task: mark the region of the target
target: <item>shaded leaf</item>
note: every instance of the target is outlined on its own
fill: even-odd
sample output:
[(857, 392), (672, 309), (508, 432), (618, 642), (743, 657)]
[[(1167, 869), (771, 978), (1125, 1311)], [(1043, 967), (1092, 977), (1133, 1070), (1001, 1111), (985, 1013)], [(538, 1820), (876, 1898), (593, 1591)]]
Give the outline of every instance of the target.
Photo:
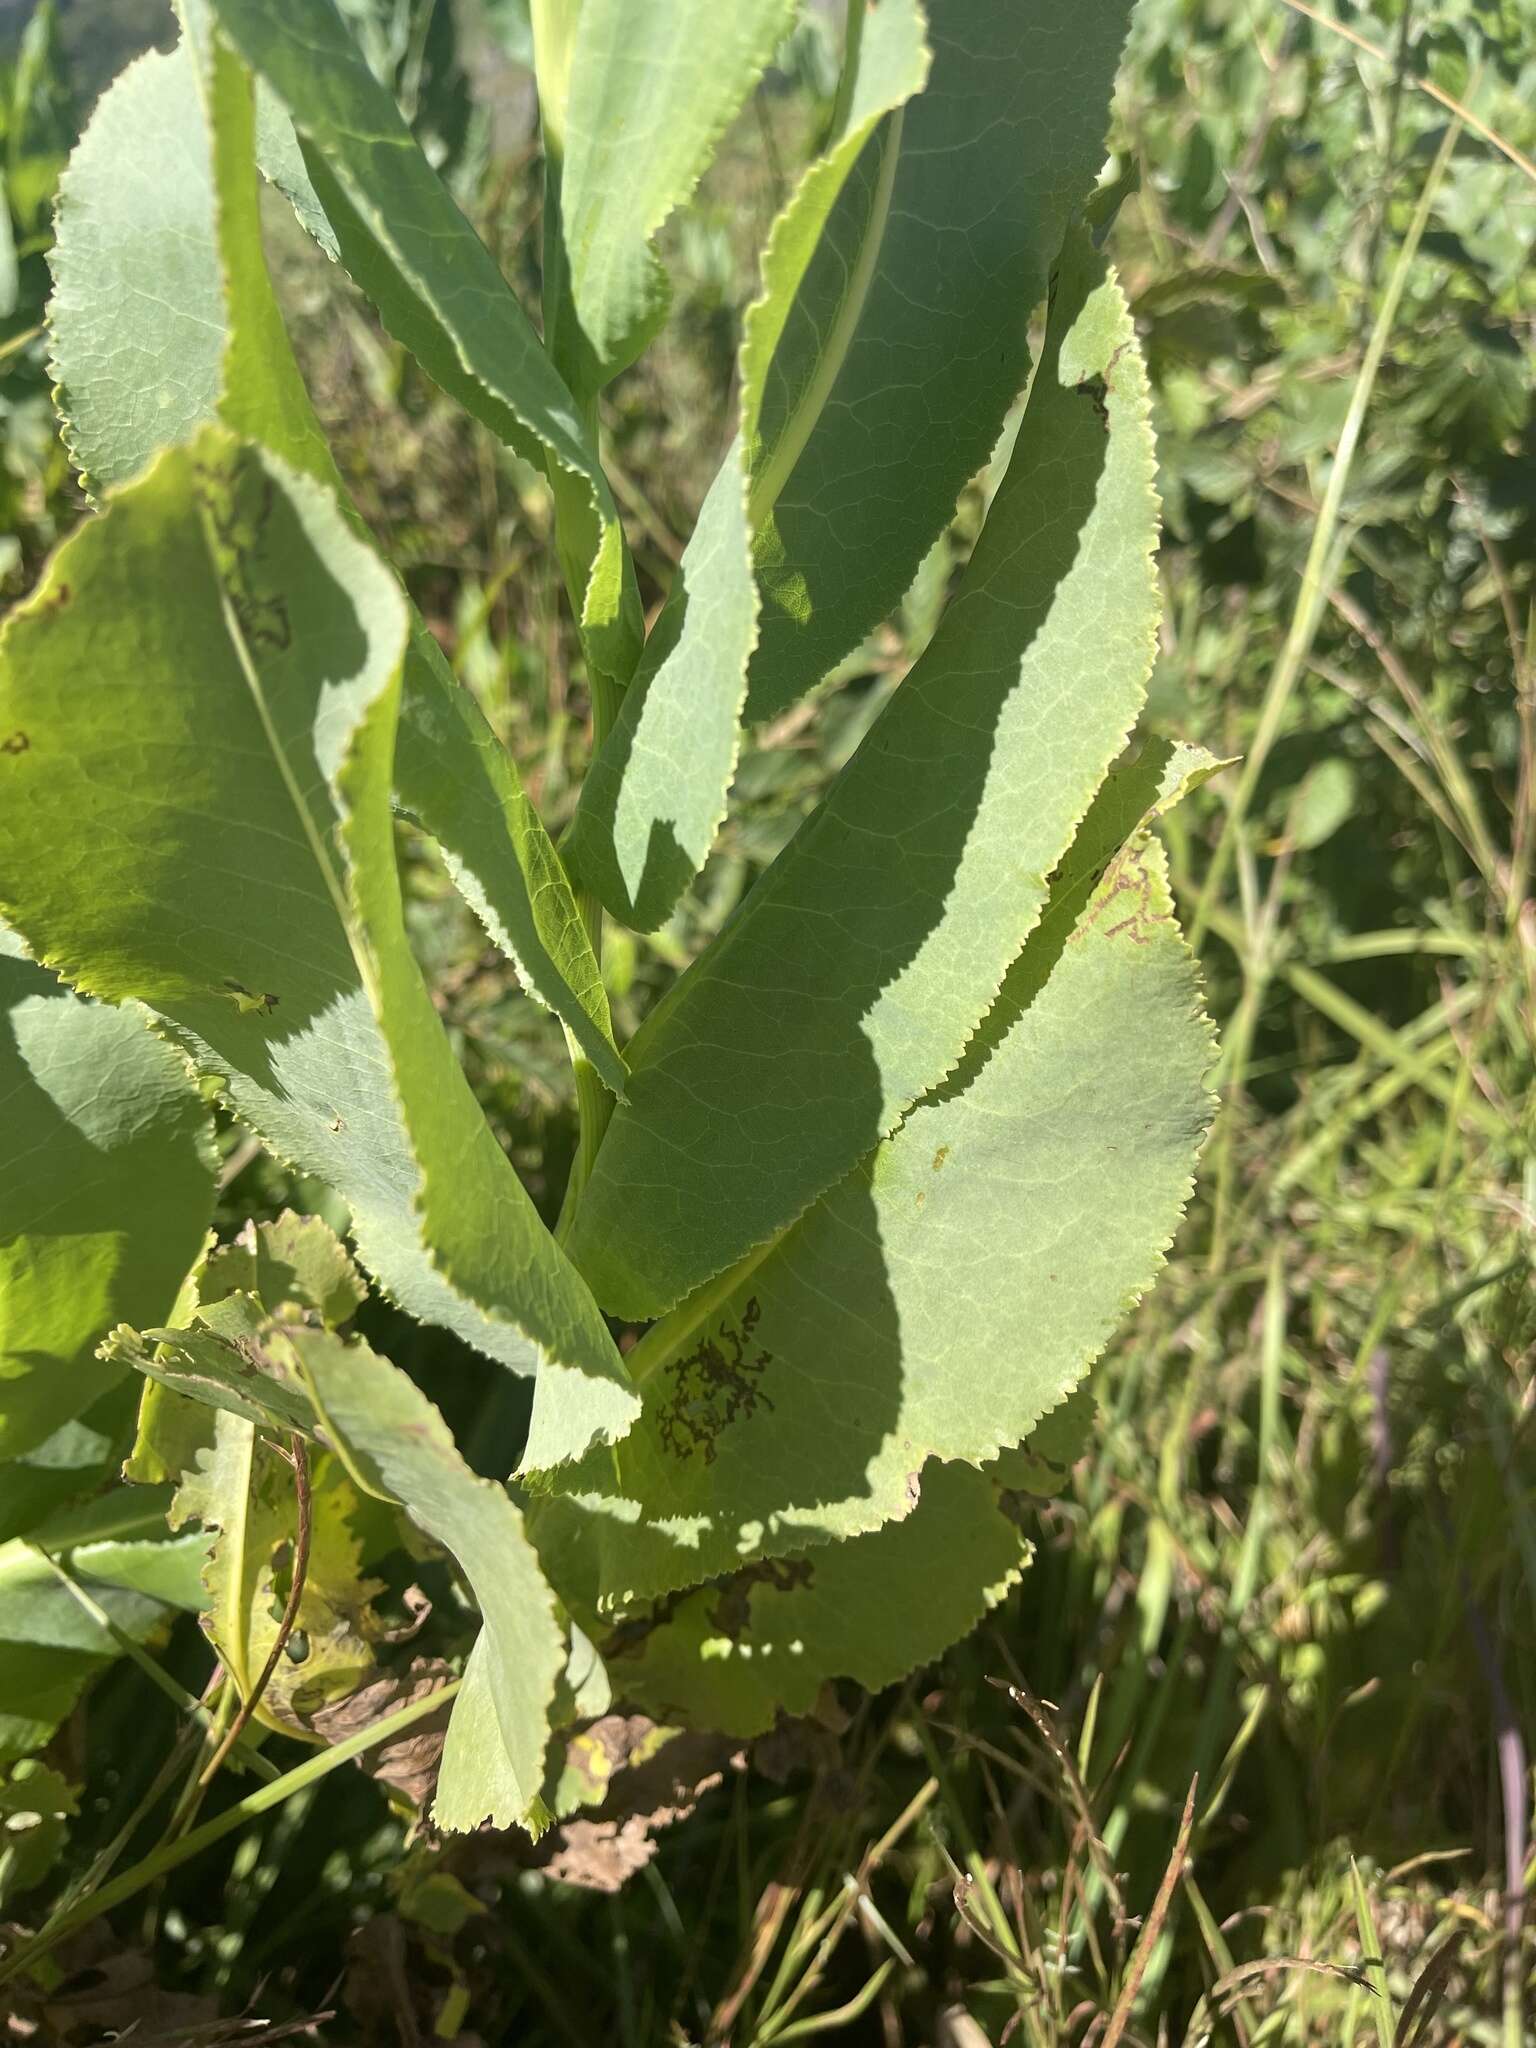
[[(0, 1760), (41, 1748), (68, 1714), (88, 1682), (120, 1654), (116, 1638), (87, 1612), (30, 1540), (17, 1538), (0, 1546)], [(163, 1635), (177, 1609), (201, 1604), (198, 1574), (207, 1543), (199, 1535), (166, 1540), (163, 1500), (141, 1505), (136, 1497), (132, 1509), (109, 1501), (110, 1515), (67, 1513), (42, 1524), (34, 1539), (63, 1557), (119, 1631), (144, 1645)]]
[[(950, 520), (960, 490), (985, 464), (1028, 374), (1027, 322), (1042, 298), (1072, 210), (1082, 204), (1101, 162), (1111, 88), (1129, 17), (1128, 0), (1089, 0), (1067, 11), (1030, 9), (993, 0), (932, 0), (927, 28), (934, 58), (924, 91), (875, 129), (838, 193), (813, 251), (816, 210), (786, 216), (768, 250), (769, 300), (747, 338), (747, 364), (772, 354), (751, 449), (756, 567), (764, 605), (747, 702), (750, 717), (773, 717), (821, 677), (897, 604), (932, 541)], [(862, 74), (899, 54), (873, 32), (891, 4), (883, 0), (868, 28), (858, 96), (892, 103), (899, 92)], [(787, 315), (781, 302), (786, 272), (804, 268)]]
[(567, 1247), (609, 1312), (648, 1319), (777, 1234), (862, 1156), (954, 1065), (1040, 912), (1054, 868), (1138, 710), (1150, 665), (1157, 607), (1150, 556), (1157, 528), (1145, 381), (1122, 298), (1081, 236), (1058, 292), (1054, 326), (1010, 462), (964, 580), (934, 638), (829, 792), (706, 954), (654, 1008), (629, 1046), (630, 1100), (616, 1112), (574, 1220)]
[[(770, 1559), (871, 1530), (912, 1510), (919, 1471), (932, 1457), (981, 1465), (1028, 1439), (1084, 1375), (1129, 1306), (1154, 1279), (1187, 1197), (1209, 1105), (1203, 1078), (1213, 1050), (1192, 961), (1173, 921), (1160, 848), (1143, 837), (1122, 844), (1123, 811), (1116, 777), (1083, 836), (1103, 829), (1112, 871), (1089, 893), (1100, 858), (1084, 853), (1087, 881), (1068, 880), (1010, 974), (1001, 999), (958, 1073), (757, 1261), (704, 1292), (649, 1335), (631, 1356), (645, 1408), (626, 1442), (571, 1474), (569, 1495), (537, 1500), (533, 1531), (557, 1584), (580, 1604), (618, 1607), (711, 1577), (746, 1558)], [(1152, 753), (1124, 776), (1143, 799), (1154, 793), (1164, 753)]]
[[(664, 921), (707, 857), (721, 823), (737, 758), (749, 659), (757, 641), (758, 604), (747, 498), (747, 450), (757, 450), (759, 470), (767, 460), (757, 430), (769, 364), (829, 210), (880, 118), (921, 87), (928, 64), (916, 0), (885, 0), (868, 21), (849, 120), (823, 156), (808, 170), (772, 233), (764, 260), (762, 291), (746, 314), (740, 362), (739, 431), (708, 494), (661, 615), (622, 702), (615, 726), (588, 768), (564, 851), (571, 864), (613, 914), (636, 928), (651, 930)], [(772, 509), (760, 487), (753, 514), (760, 522)]]
[(68, 1821), (78, 1813), (76, 1794), (57, 1771), (33, 1759), (21, 1759), (0, 1780), (0, 1910), (8, 1909), (13, 1899), (40, 1883), (49, 1873), (68, 1839)]

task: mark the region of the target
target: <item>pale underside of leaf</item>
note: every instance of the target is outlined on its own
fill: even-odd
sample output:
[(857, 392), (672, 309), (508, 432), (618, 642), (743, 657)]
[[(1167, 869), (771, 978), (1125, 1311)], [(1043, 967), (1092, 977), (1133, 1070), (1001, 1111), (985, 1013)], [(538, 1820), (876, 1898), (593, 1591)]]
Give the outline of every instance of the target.
[[(346, 1343), (328, 1333), (300, 1332), (292, 1340), (329, 1435), (347, 1447), (350, 1462), (364, 1484), (402, 1503), (424, 1532), (455, 1556), (468, 1581), (483, 1619), (464, 1687), (476, 1739), (466, 1750), (463, 1729), (453, 1734), (463, 1709), (463, 1694), (455, 1703), (444, 1764), (448, 1790), (440, 1787), (434, 1814), (442, 1827), (474, 1827), (487, 1817), (531, 1826), (536, 1833), (542, 1816), (538, 1801), (556, 1683), (565, 1659), (564, 1635), (550, 1590), (524, 1530), (523, 1518), (503, 1487), (474, 1474), (462, 1459), (439, 1412), (404, 1375), (358, 1343)], [(501, 1746), (488, 1745), (479, 1709), (489, 1703)]]
[[(320, 487), (209, 429), (192, 451), (171, 451), (64, 547), (37, 596), (8, 622), (0, 663), (2, 716), (31, 735), (27, 751), (4, 756), (8, 795), (0, 832), (16, 925), (73, 980), (94, 993), (147, 1000), (275, 1153), (334, 1185), (350, 1205), (359, 1254), (397, 1300), (523, 1372), (540, 1362), (558, 1388), (563, 1455), (622, 1430), (635, 1405), (619, 1357), (592, 1301), (538, 1218), (460, 1071), (406, 943), (389, 812), (390, 742), (407, 611), (398, 589)], [(418, 1205), (435, 1207), (435, 1264), (422, 1243)], [(81, 848), (79, 861), (59, 864), (50, 851), (65, 839)], [(344, 873), (331, 850), (339, 827), (350, 856)]]
[(663, 998), (629, 1046), (630, 1101), (615, 1114), (568, 1239), (571, 1253), (610, 1312), (651, 1319), (779, 1232), (860, 1159), (955, 1063), (1041, 910), (1053, 871), (1139, 709), (1154, 646), (1156, 505), (1145, 377), (1123, 300), (1080, 235), (1060, 284), (1047, 350), (1010, 463), (962, 585), (933, 640), (824, 800), (699, 963)]
[(49, 259), (55, 286), (49, 303), (50, 363), (67, 447), (90, 490), (98, 491), (136, 474), (156, 448), (189, 437), (210, 415), (209, 393), (218, 391), (225, 336), (222, 285), (213, 234), (207, 136), (187, 111), (197, 106), (193, 64), (185, 47), (166, 54), (150, 51), (126, 69), (99, 101), (59, 182), (56, 237)]

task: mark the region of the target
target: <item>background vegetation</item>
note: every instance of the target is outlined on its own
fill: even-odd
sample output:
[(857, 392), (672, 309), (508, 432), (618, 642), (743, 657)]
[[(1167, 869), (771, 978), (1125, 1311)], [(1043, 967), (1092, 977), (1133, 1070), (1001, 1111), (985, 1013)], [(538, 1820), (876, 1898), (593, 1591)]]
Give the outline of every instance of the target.
[[(1536, 1109), (1536, 679), (1533, 669), (1536, 54), (1524, 0), (1382, 0), (1328, 22), (1279, 0), (1141, 0), (1112, 137), (1123, 200), (1113, 238), (1154, 374), (1165, 509), (1165, 623), (1148, 724), (1240, 760), (1165, 827), (1223, 1039), (1221, 1116), (1171, 1269), (1097, 1373), (1098, 1442), (1047, 1509), (1023, 1589), (940, 1668), (874, 1701), (851, 1694), (741, 1755), (701, 1753), (539, 1867), (503, 1840), (411, 1841), (370, 1780), (346, 1771), (269, 1815), (60, 1953), (54, 1988), (2, 2015), (12, 2040), (223, 2041), (255, 2018), (327, 2042), (784, 2042), (820, 2031), (877, 2043), (1196, 2041), (1518, 2043), (1533, 1984), (1530, 1730), (1536, 1725)], [(433, 390), (275, 208), (272, 245), (305, 367), (348, 479), (455, 664), (511, 747), (552, 828), (569, 812), (586, 706), (575, 637), (561, 608), (543, 483)], [(754, 252), (835, 85), (835, 23), (812, 7), (670, 240), (682, 287), (666, 339), (604, 402), (610, 466), (651, 604), (659, 602), (723, 445), (736, 326)], [(53, 431), (40, 333), (53, 181), (96, 89), (169, 15), (147, 0), (0, 9), (0, 587), (14, 599), (82, 511)], [(803, 707), (753, 738), (718, 850), (688, 906), (652, 940), (610, 933), (605, 967), (626, 1029), (721, 922), (902, 679), (979, 524), (983, 479), (893, 618)], [(368, 50), (513, 281), (536, 281), (539, 191), (522, 15), (511, 0), (345, 0)], [(49, 1755), (60, 1810), (44, 1830), (0, 1835), (0, 1912), (34, 1926), (125, 1831), (140, 1854), (166, 1823), (134, 1816), (177, 1741), (178, 1712), (127, 1662), (92, 1690)], [(575, 1126), (555, 1024), (522, 997), (421, 845), (407, 845), (415, 939), (478, 1091), (529, 1176), (567, 1157)], [(487, 1471), (516, 1430), (505, 1379), (437, 1351), (461, 1402), (455, 1430)], [(220, 1221), (328, 1204), (229, 1133)], [(377, 1342), (408, 1369), (450, 1340), (374, 1311)], [(192, 1629), (157, 1654), (194, 1685), (207, 1658)], [(0, 1504), (0, 1539), (26, 1523), (17, 1497)]]

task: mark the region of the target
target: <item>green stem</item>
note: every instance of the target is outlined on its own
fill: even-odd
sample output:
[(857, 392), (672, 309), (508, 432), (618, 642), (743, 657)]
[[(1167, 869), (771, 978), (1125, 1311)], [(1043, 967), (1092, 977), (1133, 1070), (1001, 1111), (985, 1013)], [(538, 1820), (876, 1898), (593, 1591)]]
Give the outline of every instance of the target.
[(847, 0), (844, 55), (825, 146), (831, 148), (846, 131), (859, 69), (868, 0)]
[[(108, 1611), (101, 1606), (62, 1560), (35, 1542), (29, 1546), (49, 1566), (93, 1622), (111, 1636), (120, 1651), (129, 1658), (158, 1690), (206, 1733), (214, 1726), (214, 1713), (169, 1674), (128, 1633), (120, 1628)], [(275, 1780), (279, 1774), (275, 1766), (256, 1747), (253, 1739), (242, 1734), (237, 1746), (241, 1761), (267, 1780)]]
[[(544, 230), (544, 339), (546, 352), (559, 367), (563, 357), (562, 332), (572, 316), (560, 200), (565, 107), (581, 0), (535, 0), (531, 10), (545, 157)], [(546, 470), (554, 507), (556, 550), (568, 598), (580, 632), (587, 587), (601, 539), (600, 523), (586, 483), (550, 461)], [(577, 1149), (556, 1229), (557, 1239), (565, 1240), (580, 1197), (591, 1176), (613, 1107), (608, 1089), (567, 1030), (566, 1041), (573, 1071), (578, 1121)], [(586, 649), (592, 715), (592, 755), (599, 753), (617, 718), (621, 690)], [(604, 910), (592, 890), (577, 888), (577, 906), (600, 972)], [(593, 395), (581, 406), (583, 430), (594, 451), (600, 442), (597, 402)]]
[(371, 1749), (389, 1740), (440, 1708), (459, 1691), (463, 1679), (455, 1679), (338, 1744), (315, 1755), (272, 1783), (261, 1787), (178, 1840), (163, 1843), (128, 1871), (55, 1918), (41, 1933), (15, 1950), (0, 1966), (0, 1985), (28, 1970), (63, 1938), (108, 1912), (225, 1837)]
[[(569, 1030), (566, 1036), (572, 1062), (578, 1115), (578, 1143), (557, 1226), (557, 1236), (563, 1243), (581, 1195), (591, 1176), (613, 1109), (613, 1098), (596, 1069), (577, 1048)], [(594, 757), (601, 749), (617, 717), (619, 694), (610, 681), (589, 663)], [(598, 968), (601, 973), (604, 912), (600, 901), (592, 890), (578, 886), (575, 898)]]

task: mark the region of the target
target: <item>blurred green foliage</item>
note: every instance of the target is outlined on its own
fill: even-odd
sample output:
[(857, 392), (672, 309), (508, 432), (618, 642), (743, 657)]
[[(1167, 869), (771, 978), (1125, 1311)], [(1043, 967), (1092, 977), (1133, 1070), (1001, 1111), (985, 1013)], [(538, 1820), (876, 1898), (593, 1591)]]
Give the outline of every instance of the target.
[[(848, 1696), (740, 1758), (712, 1756), (697, 1812), (651, 1839), (612, 1802), (602, 1842), (632, 1841), (630, 1884), (610, 1897), (523, 1867), (505, 1842), (409, 1843), (366, 1779), (345, 1772), (176, 1876), (151, 1912), (65, 1957), (50, 2026), (59, 2040), (97, 2039), (69, 2007), (71, 1969), (106, 1970), (119, 2024), (250, 2010), (277, 2021), (336, 2007), (323, 2041), (788, 2041), (817, 2018), (852, 2041), (1085, 2043), (1122, 2001), (1131, 2039), (1366, 2042), (1449, 1938), (1428, 2038), (1515, 2045), (1536, 1951), (1503, 1893), (1532, 1886), (1530, 1758), (1513, 1797), (1498, 1764), (1536, 1723), (1536, 1073), (1536, 682), (1531, 655), (1536, 545), (1536, 183), (1482, 134), (1459, 135), (1391, 331), (1341, 505), (1326, 606), (1241, 820), (1230, 823), (1233, 775), (1187, 802), (1165, 829), (1224, 1039), (1222, 1115), (1170, 1273), (1097, 1373), (1098, 1447), (1039, 1514), (1038, 1555), (1020, 1593), (938, 1672), (875, 1702)], [(1165, 515), (1165, 621), (1148, 727), (1249, 756), (1298, 600), (1304, 561), (1384, 287), (1451, 115), (1426, 80), (1527, 156), (1536, 145), (1536, 52), (1522, 0), (1382, 0), (1346, 20), (1381, 56), (1276, 0), (1141, 0), (1112, 138), (1124, 198), (1111, 235), (1153, 369)], [(560, 606), (544, 484), (440, 398), (275, 208), (271, 246), (305, 367), (347, 478), (555, 830), (571, 812), (587, 707), (574, 636)], [(660, 602), (728, 431), (728, 379), (754, 252), (835, 88), (836, 25), (813, 7), (667, 242), (677, 301), (662, 343), (606, 396), (605, 445), (650, 607)], [(0, 59), (8, 244), (0, 241), (0, 577), (14, 596), (80, 509), (50, 427), (42, 322), (50, 191), (81, 111), (65, 60), (88, 9), (42, 4)], [(604, 967), (626, 1033), (788, 838), (919, 650), (985, 512), (981, 478), (895, 616), (802, 708), (751, 739), (719, 846), (693, 898), (651, 939), (611, 932)], [(512, 1), (346, 0), (356, 30), (514, 283), (537, 282), (538, 192), (522, 12)], [(550, 1019), (521, 996), (422, 843), (404, 837), (414, 941), (478, 1092), (540, 1200), (552, 1205), (573, 1137), (566, 1062)], [(33, 1784), (5, 1783), (0, 1899), (32, 1921), (95, 1854), (125, 1825), (177, 1739), (177, 1712), (125, 1663), (77, 1711)], [(229, 1132), (221, 1224), (326, 1200)], [(455, 1429), (489, 1471), (517, 1432), (506, 1383), (460, 1356)], [(1148, 1916), (1197, 1772), (1190, 1864), (1162, 1918)], [(424, 1343), (376, 1304), (377, 1338), (408, 1369)], [(162, 1660), (178, 1681), (200, 1683), (196, 1634), (180, 1633)], [(1363, 1871), (1375, 1922), (1361, 1921), (1349, 1859)], [(1228, 832), (1233, 859), (1212, 891), (1213, 850)]]

